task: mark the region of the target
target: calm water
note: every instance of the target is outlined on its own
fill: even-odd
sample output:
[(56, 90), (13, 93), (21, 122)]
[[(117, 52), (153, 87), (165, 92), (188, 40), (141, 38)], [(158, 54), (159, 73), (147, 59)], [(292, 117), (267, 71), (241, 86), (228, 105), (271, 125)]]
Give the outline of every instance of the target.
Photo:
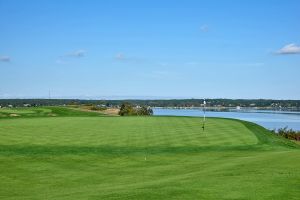
[[(282, 128), (286, 126), (295, 130), (300, 130), (300, 112), (283, 112), (279, 111), (259, 110), (260, 111), (254, 110), (247, 110), (243, 111), (206, 111), (206, 117), (217, 117), (232, 118), (239, 119), (256, 123), (263, 126), (268, 129), (275, 129)], [(153, 108), (154, 115), (162, 115), (185, 116), (203, 116), (203, 111), (200, 109), (173, 109), (157, 108)]]

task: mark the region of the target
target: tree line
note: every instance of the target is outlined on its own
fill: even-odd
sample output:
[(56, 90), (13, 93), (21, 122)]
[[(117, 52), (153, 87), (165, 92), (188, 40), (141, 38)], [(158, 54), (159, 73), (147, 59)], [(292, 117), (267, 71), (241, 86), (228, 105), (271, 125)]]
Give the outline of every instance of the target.
[[(93, 100), (71, 99), (0, 99), (0, 106), (5, 107), (9, 106), (18, 107), (26, 105), (35, 106), (47, 106), (70, 105), (80, 105), (84, 104), (99, 105), (103, 105), (107, 107), (120, 107), (124, 102), (128, 102), (134, 106), (167, 107), (201, 107), (203, 103), (203, 99), (180, 99), (158, 100), (136, 100), (132, 99), (128, 100)], [(238, 107), (236, 106), (245, 107), (269, 108), (278, 109), (287, 108), (300, 109), (300, 100), (283, 100), (261, 99), (206, 99), (207, 106), (210, 107)]]

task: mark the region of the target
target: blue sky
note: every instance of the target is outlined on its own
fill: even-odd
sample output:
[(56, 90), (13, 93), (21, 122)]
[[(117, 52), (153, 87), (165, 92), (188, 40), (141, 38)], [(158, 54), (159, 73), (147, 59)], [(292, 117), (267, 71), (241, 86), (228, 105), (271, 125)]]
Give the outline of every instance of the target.
[(30, 1), (0, 0), (0, 98), (48, 97), (49, 89), (53, 98), (137, 98), (255, 98), (300, 99), (300, 11), (300, 1), (253, 0), (245, 1), (230, 0), (224, 1), (124, 1), (99, 1), (69, 0)]

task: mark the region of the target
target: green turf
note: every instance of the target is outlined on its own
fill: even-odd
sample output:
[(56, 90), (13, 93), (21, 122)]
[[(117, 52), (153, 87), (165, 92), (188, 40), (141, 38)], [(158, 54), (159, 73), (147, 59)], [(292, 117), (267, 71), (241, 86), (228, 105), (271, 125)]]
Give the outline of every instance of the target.
[(85, 112), (77, 110), (74, 110), (67, 107), (52, 107), (48, 106), (50, 107), (42, 107), (14, 108), (0, 108), (0, 119), (7, 118), (18, 118), (23, 117), (21, 118), (27, 117), (25, 118), (40, 117), (47, 117), (68, 116), (98, 116), (102, 115), (101, 113), (93, 112)]
[(0, 199), (285, 199), (300, 199), (300, 153), (298, 145), (273, 135), (263, 128), (252, 123), (226, 119), (208, 118), (205, 133), (201, 128), (201, 119), (192, 117), (107, 117), (85, 116), (81, 113), (69, 113), (65, 110), (57, 115), (65, 117), (34, 117), (4, 118), (0, 120)]

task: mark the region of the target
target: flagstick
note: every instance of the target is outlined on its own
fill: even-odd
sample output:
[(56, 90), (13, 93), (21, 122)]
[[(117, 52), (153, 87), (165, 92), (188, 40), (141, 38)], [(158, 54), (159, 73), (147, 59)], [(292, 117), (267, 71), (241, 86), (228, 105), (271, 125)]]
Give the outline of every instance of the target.
[(206, 102), (204, 98), (203, 105), (203, 125), (202, 129), (203, 127), (203, 133), (205, 129), (206, 113)]

